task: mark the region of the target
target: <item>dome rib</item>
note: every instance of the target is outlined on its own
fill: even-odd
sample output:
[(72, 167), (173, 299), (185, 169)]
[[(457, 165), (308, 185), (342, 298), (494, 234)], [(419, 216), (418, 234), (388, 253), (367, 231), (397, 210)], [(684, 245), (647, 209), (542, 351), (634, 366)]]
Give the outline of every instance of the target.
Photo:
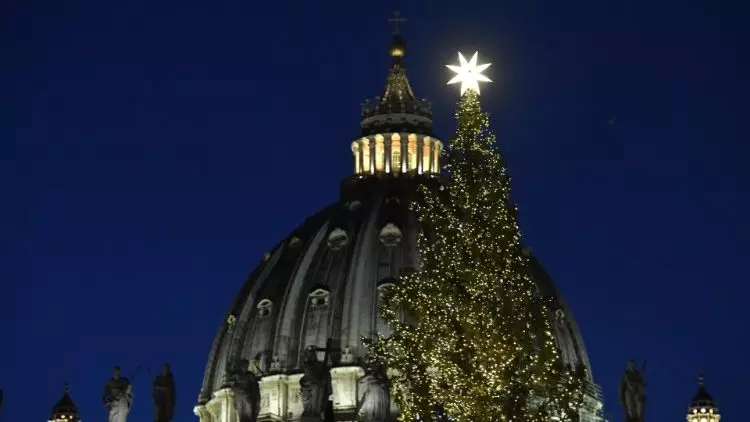
[[(225, 315), (212, 344), (210, 351), (198, 400), (198, 405), (203, 405), (211, 399), (213, 392), (224, 385), (227, 367), (229, 363), (228, 356), (229, 342), (234, 331), (230, 332), (227, 321), (227, 316)], [(327, 207), (304, 220), (304, 222), (289, 234), (273, 248), (269, 259), (257, 265), (247, 278), (229, 309), (229, 315), (236, 315), (242, 312), (249, 299), (250, 292), (258, 282), (262, 273), (265, 269), (272, 270), (284, 248), (286, 242), (296, 234), (312, 237), (309, 233), (316, 226), (326, 219), (332, 207)], [(238, 329), (243, 330), (247, 324), (245, 320)]]
[(300, 308), (301, 302), (309, 292), (304, 289), (305, 276), (316, 253), (325, 241), (325, 237), (328, 230), (328, 221), (325, 221), (318, 229), (314, 237), (301, 254), (288, 281), (280, 311), (277, 317), (279, 321), (274, 337), (273, 345), (274, 357), (276, 355), (285, 369), (288, 365), (290, 355), (294, 355), (295, 351), (291, 349), (295, 330), (297, 329), (298, 323), (295, 311)]

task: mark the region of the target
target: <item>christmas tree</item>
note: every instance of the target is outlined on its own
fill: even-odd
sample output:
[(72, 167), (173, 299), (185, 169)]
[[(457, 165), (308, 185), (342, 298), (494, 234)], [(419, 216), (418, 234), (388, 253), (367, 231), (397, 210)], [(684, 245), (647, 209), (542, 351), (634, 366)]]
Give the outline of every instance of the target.
[[(469, 88), (462, 95), (456, 112), (457, 128), (445, 157), (446, 182), (439, 189), (421, 188), (421, 199), (411, 204), (422, 228), (418, 241), (421, 263), (420, 271), (404, 275), (390, 290), (380, 311), (383, 317), (394, 329), (389, 338), (380, 337), (368, 343), (371, 354), (391, 369), (391, 393), (401, 407), (401, 420), (510, 421), (576, 421), (582, 401), (583, 369), (564, 367), (559, 355), (551, 323), (549, 301), (538, 294), (535, 284), (528, 272), (528, 257), (523, 253), (515, 206), (511, 204), (509, 176), (501, 155), (496, 149), (494, 135), (489, 129), (489, 117), (481, 109), (477, 89)], [(400, 315), (408, 315), (405, 323)]]

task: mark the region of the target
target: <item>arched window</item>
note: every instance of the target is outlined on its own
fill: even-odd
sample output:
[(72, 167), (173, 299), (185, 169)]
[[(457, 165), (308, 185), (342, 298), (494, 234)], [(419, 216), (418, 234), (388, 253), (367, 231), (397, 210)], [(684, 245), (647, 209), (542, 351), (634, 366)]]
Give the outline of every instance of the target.
[(417, 142), (416, 135), (411, 134), (408, 136), (407, 157), (407, 170), (412, 171), (417, 170)]
[(431, 142), (429, 137), (424, 137), (423, 144), (422, 149), (423, 147), (422, 160), (422, 172), (430, 172), (430, 159), (431, 155), (430, 150), (430, 146)]
[(354, 158), (354, 162), (355, 174), (359, 174), (361, 172), (360, 159), (359, 153), (360, 151), (359, 143), (355, 142), (352, 145), (352, 150)]
[(310, 302), (309, 301), (310, 306), (314, 308), (319, 307), (328, 307), (329, 303), (330, 292), (323, 288), (317, 288), (309, 294)]
[(267, 317), (271, 314), (272, 310), (273, 304), (269, 299), (263, 299), (263, 300), (259, 302), (257, 306), (258, 312), (258, 318), (263, 318)]
[(363, 172), (370, 172), (370, 150), (369, 139), (365, 138), (361, 141), (362, 143), (362, 163), (363, 169), (362, 167)]
[(399, 172), (401, 169), (401, 149), (400, 134), (394, 133), (391, 138), (391, 168), (393, 172)]
[[(388, 292), (398, 281), (396, 278), (386, 277), (378, 282), (376, 288), (376, 307), (379, 308), (382, 304)], [(377, 313), (376, 320), (376, 329), (378, 333), (386, 337), (389, 337), (393, 334), (392, 327), (383, 320), (379, 313)], [(399, 320), (403, 322), (403, 310), (399, 308), (396, 310)]]
[(329, 235), (327, 241), (328, 247), (335, 252), (340, 250), (344, 248), (348, 243), (348, 236), (345, 230), (338, 228), (333, 229)]
[(435, 174), (440, 172), (439, 162), (440, 150), (440, 143), (436, 141), (435, 143), (434, 141), (433, 155), (432, 166), (432, 170)]
[(376, 135), (375, 140), (375, 170), (381, 173), (384, 169), (385, 160), (384, 145), (384, 139), (382, 135)]

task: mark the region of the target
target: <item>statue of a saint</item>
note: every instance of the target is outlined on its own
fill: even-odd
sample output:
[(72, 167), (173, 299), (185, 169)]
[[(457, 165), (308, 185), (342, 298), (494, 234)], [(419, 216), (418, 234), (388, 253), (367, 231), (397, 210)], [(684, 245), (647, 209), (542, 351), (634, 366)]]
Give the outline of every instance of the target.
[(382, 365), (375, 363), (371, 363), (365, 370), (365, 375), (359, 381), (363, 394), (357, 405), (357, 413), (360, 421), (375, 422), (383, 422), (389, 418), (390, 404), (389, 384), (385, 369)]
[(267, 360), (265, 352), (258, 352), (255, 356), (251, 365), (250, 369), (256, 377), (261, 377), (265, 375), (266, 365)]
[(260, 411), (260, 403), (261, 399), (258, 378), (250, 369), (250, 363), (248, 359), (241, 359), (238, 367), (235, 371), (232, 378), (232, 385), (235, 395), (235, 409), (238, 416), (239, 422), (256, 422)]
[(310, 347), (305, 351), (304, 374), (300, 381), (300, 391), (303, 404), (303, 419), (312, 420), (320, 420), (322, 415), (324, 403), (322, 400), (330, 395), (330, 375), (324, 363), (319, 361), (317, 357), (317, 353), (314, 347)]
[(116, 365), (113, 369), (112, 377), (108, 380), (104, 387), (102, 400), (108, 410), (108, 422), (126, 422), (128, 413), (132, 406), (133, 396), (132, 385), (128, 379), (121, 376), (121, 370)]
[(636, 368), (636, 364), (634, 360), (630, 360), (627, 369), (621, 379), (619, 387), (619, 396), (620, 402), (625, 412), (625, 422), (644, 422), (644, 410), (646, 397), (645, 394), (645, 384), (643, 372), (645, 371), (645, 362), (641, 372)]
[(176, 399), (175, 383), (168, 363), (165, 363), (162, 368), (161, 374), (154, 379), (152, 386), (152, 397), (154, 405), (154, 422), (171, 422), (173, 418)]

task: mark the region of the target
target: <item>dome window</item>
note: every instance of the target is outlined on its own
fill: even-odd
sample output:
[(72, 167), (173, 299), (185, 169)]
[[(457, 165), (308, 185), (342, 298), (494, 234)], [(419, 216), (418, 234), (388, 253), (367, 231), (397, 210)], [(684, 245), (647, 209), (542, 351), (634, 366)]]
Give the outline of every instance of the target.
[(280, 372), (282, 368), (281, 363), (280, 357), (278, 355), (274, 355), (270, 366), (270, 370), (272, 373), (275, 372)]
[(328, 306), (330, 294), (330, 292), (324, 288), (317, 288), (309, 294), (310, 300), (310, 305), (313, 307), (324, 307)]
[(354, 362), (354, 356), (349, 346), (345, 346), (341, 354), (340, 361), (341, 364), (353, 364)]
[(289, 245), (291, 248), (295, 248), (301, 244), (301, 240), (297, 236), (293, 236), (289, 241)]
[(268, 317), (271, 313), (273, 309), (273, 304), (271, 300), (267, 299), (264, 299), (259, 302), (257, 306), (258, 312), (258, 316), (259, 318), (263, 318)]
[(378, 284), (377, 289), (378, 299), (382, 301), (384, 299), (384, 295), (389, 291), (392, 286), (394, 286), (394, 280), (390, 279), (387, 279), (382, 281)]
[(417, 169), (417, 138), (415, 134), (408, 134), (407, 155), (407, 168), (409, 171), (413, 171)]
[(227, 324), (227, 328), (229, 332), (230, 331), (236, 326), (237, 318), (234, 314), (229, 314), (226, 320)]
[(385, 165), (385, 150), (384, 137), (381, 135), (375, 135), (375, 169), (378, 173), (384, 171)]
[(327, 241), (328, 246), (331, 250), (336, 251), (343, 249), (348, 243), (348, 235), (343, 229), (339, 228), (335, 228), (329, 235)]
[(361, 202), (357, 200), (355, 200), (345, 204), (349, 211), (356, 211), (361, 206)]
[(399, 133), (393, 133), (391, 136), (391, 163), (392, 171), (398, 173), (401, 169), (401, 139)]
[(565, 314), (563, 310), (561, 309), (556, 309), (555, 312), (555, 316), (557, 321), (561, 323), (563, 322), (565, 318)]
[(398, 245), (402, 239), (402, 233), (400, 229), (392, 223), (387, 223), (381, 230), (379, 235), (379, 239), (382, 244), (387, 247), (394, 247)]

